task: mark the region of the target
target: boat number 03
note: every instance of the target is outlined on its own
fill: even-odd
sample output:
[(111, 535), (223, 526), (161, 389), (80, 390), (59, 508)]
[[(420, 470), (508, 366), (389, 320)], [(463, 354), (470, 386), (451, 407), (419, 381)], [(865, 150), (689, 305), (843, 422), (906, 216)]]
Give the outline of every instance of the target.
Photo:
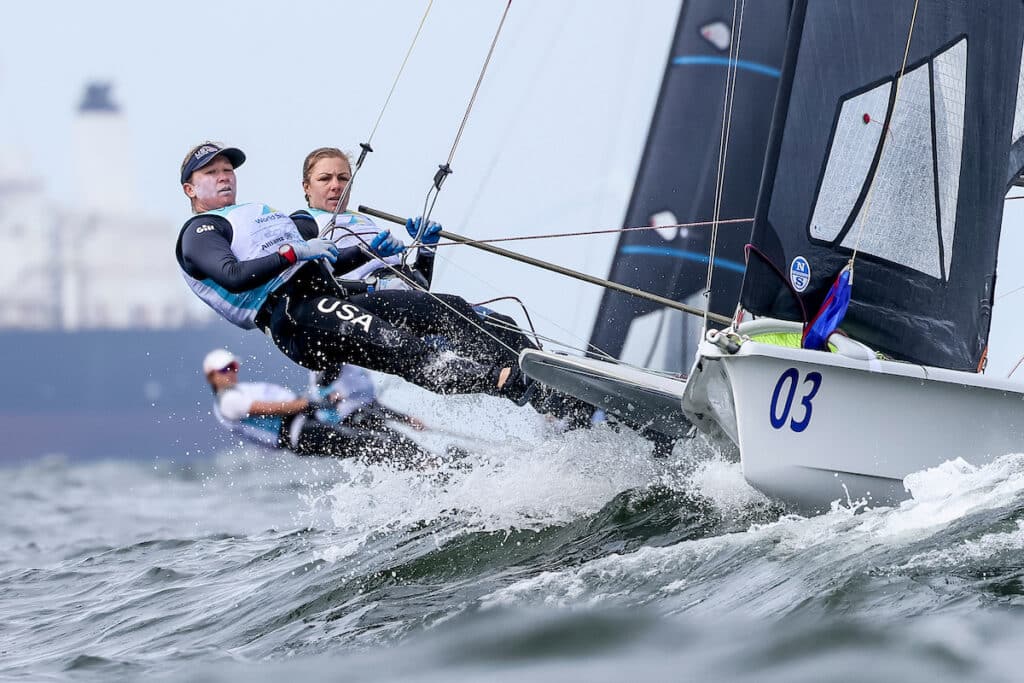
[[(817, 371), (808, 372), (801, 383), (800, 374), (796, 368), (788, 368), (780, 377), (775, 386), (770, 407), (770, 420), (774, 429), (782, 429), (788, 421), (791, 430), (798, 433), (804, 431), (810, 423), (812, 415), (812, 401), (821, 386), (822, 376)], [(799, 399), (798, 407), (794, 408), (794, 399)]]

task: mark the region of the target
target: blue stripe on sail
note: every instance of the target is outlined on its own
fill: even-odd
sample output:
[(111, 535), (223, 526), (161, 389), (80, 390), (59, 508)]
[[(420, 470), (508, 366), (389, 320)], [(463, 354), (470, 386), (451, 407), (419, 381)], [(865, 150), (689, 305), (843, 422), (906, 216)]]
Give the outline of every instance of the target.
[[(641, 254), (661, 256), (665, 256), (707, 264), (710, 256), (701, 253), (666, 247), (659, 247), (635, 245), (622, 247), (618, 252), (622, 254)], [(715, 267), (744, 274), (745, 268), (744, 264), (725, 259), (715, 258)]]
[[(729, 66), (731, 60), (725, 57), (707, 56), (680, 56), (672, 58), (672, 65), (702, 65)], [(776, 78), (780, 78), (781, 72), (779, 69), (755, 62), (744, 60), (739, 60), (734, 62), (738, 69), (742, 69), (769, 76)]]

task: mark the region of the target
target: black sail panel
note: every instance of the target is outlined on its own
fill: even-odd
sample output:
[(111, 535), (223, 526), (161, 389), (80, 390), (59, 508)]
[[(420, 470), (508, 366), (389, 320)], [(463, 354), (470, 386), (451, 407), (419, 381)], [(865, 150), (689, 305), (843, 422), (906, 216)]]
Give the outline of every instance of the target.
[(795, 5), (752, 240), (754, 247), (742, 287), (741, 304), (755, 314), (800, 321), (814, 315), (837, 274), (856, 251), (851, 305), (840, 328), (890, 356), (934, 366), (974, 371), (984, 356), (989, 329), (1003, 201), (1014, 161), (1011, 157), (1019, 82), (1024, 16), (1020, 0), (977, 4), (934, 0), (919, 0), (905, 70), (903, 66), (915, 0), (811, 2), (802, 0)]
[[(625, 221), (626, 226), (660, 225), (710, 221), (713, 215), (734, 3), (726, 0), (686, 0), (681, 11), (671, 51)], [(764, 0), (746, 4), (736, 70), (737, 76), (721, 214), (722, 219), (752, 217), (770, 128), (790, 10), (790, 0)], [(711, 234), (710, 227), (623, 232), (618, 244), (608, 279), (680, 301), (704, 291)], [(744, 270), (744, 245), (750, 240), (750, 222), (720, 226), (710, 306), (714, 312), (731, 314), (735, 307)], [(604, 293), (590, 342), (604, 351), (619, 357), (632, 324), (638, 319), (662, 308), (654, 303), (608, 290)], [(677, 344), (673, 348), (682, 366), (682, 352)]]

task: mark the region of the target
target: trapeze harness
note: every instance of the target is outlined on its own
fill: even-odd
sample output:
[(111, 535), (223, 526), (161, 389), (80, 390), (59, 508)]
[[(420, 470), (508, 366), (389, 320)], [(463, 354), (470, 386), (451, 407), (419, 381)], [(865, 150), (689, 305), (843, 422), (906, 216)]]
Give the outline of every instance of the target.
[[(199, 214), (188, 221), (182, 231), (182, 237), (186, 229), (194, 230), (197, 236), (217, 230), (216, 224), (194, 220), (209, 216), (217, 216), (226, 220), (231, 226), (230, 250), (238, 261), (243, 262), (273, 255), (283, 261), (277, 250), (283, 245), (304, 240), (294, 221), (284, 214), (264, 204), (251, 203), (231, 206)], [(239, 292), (231, 292), (208, 276), (201, 278), (192, 276), (182, 263), (181, 240), (179, 236), (178, 257), (185, 281), (198, 297), (228, 321), (244, 329), (254, 329), (257, 313), (267, 300), (268, 296), (291, 278), (306, 263), (296, 263), (258, 286)]]

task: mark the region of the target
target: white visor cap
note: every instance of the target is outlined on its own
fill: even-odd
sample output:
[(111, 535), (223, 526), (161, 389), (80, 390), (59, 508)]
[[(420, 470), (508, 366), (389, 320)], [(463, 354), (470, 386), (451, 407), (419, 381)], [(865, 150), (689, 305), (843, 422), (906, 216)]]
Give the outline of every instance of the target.
[(222, 370), (232, 363), (238, 363), (237, 358), (229, 351), (225, 349), (214, 349), (207, 354), (204, 359), (202, 365), (204, 374), (207, 375), (215, 371)]

